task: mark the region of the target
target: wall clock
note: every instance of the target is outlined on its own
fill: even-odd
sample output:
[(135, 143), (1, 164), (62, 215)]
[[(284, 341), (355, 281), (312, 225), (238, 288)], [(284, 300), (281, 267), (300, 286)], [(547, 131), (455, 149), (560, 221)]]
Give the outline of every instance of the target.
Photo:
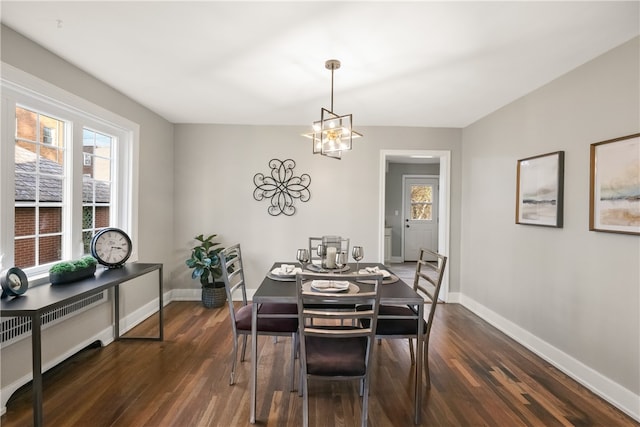
[(2, 272), (0, 278), (1, 286), (3, 291), (1, 297), (3, 298), (9, 296), (18, 296), (24, 294), (28, 287), (28, 280), (26, 275), (19, 267), (12, 267)]
[(101, 264), (111, 268), (118, 268), (123, 266), (126, 261), (130, 256), (132, 252), (132, 243), (127, 233), (120, 229), (111, 227), (100, 230), (93, 236), (90, 247), (92, 256)]

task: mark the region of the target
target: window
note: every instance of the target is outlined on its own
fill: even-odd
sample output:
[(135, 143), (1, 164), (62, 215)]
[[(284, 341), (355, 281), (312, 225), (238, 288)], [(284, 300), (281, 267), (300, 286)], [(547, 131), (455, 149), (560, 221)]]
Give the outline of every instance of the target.
[[(94, 234), (98, 230), (109, 226), (110, 214), (112, 179), (111, 173), (112, 165), (112, 150), (116, 142), (114, 137), (84, 128), (83, 133), (83, 189), (82, 202), (83, 244), (85, 253), (90, 253), (89, 245)], [(89, 161), (87, 166), (87, 156)]]
[[(137, 160), (138, 125), (7, 65), (7, 73), (3, 68), (2, 85), (2, 143), (0, 147), (0, 173), (3, 179), (0, 189), (0, 198), (3, 208), (0, 212), (0, 267), (4, 269), (15, 265), (25, 270), (31, 282), (39, 277), (47, 277), (49, 267), (57, 261), (76, 259), (89, 252), (89, 243), (96, 231), (109, 226), (123, 228), (134, 240), (136, 235), (136, 221), (137, 179), (133, 165)], [(131, 260), (137, 256), (134, 249)]]
[(430, 185), (411, 185), (411, 220), (432, 220), (433, 192), (433, 187)]
[(40, 135), (40, 130), (52, 129), (40, 126), (42, 122), (58, 122), (63, 128), (67, 123), (28, 109), (17, 106), (15, 110), (16, 118), (16, 129), (14, 153), (15, 220), (14, 233), (14, 264), (22, 269), (61, 260), (62, 253), (62, 212), (65, 200), (64, 183), (68, 176), (68, 168), (65, 168), (64, 156), (65, 152), (64, 138), (59, 146), (50, 146)]

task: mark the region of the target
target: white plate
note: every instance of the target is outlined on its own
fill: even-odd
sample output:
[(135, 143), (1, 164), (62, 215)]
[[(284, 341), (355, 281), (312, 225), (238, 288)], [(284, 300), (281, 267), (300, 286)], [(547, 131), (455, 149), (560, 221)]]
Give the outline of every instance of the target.
[(283, 271), (283, 269), (279, 267), (277, 267), (271, 271), (271, 275), (272, 274), (276, 276), (289, 277), (293, 277), (298, 273), (302, 273), (302, 269), (300, 267), (296, 267), (291, 270), (292, 269), (287, 269)]
[(311, 284), (311, 288), (317, 292), (330, 293), (343, 292), (349, 289), (349, 282), (347, 281), (318, 280), (313, 280)]
[(384, 277), (382, 278), (387, 278), (391, 277), (391, 275), (389, 271), (383, 269), (375, 268), (371, 268), (369, 269), (363, 269), (359, 270), (359, 274), (380, 274)]

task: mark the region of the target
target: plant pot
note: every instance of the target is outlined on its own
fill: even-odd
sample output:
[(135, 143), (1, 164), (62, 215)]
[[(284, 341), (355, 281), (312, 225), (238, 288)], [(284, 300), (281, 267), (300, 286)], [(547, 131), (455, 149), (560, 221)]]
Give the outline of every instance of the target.
[(50, 272), (49, 277), (51, 285), (68, 283), (84, 279), (90, 277), (94, 275), (97, 267), (94, 265), (69, 272), (51, 273)]
[(202, 287), (202, 301), (203, 305), (207, 308), (217, 308), (223, 306), (226, 302), (227, 298), (226, 291), (224, 284), (222, 287), (216, 286), (210, 286)]

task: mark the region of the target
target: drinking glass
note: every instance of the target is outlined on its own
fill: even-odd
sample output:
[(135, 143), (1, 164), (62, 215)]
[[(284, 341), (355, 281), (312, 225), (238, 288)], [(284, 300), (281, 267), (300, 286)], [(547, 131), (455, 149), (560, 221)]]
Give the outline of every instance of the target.
[(359, 274), (359, 263), (364, 257), (364, 251), (362, 246), (354, 246), (352, 249), (352, 256), (353, 258), (356, 262), (356, 274)]
[(327, 248), (324, 244), (319, 244), (316, 249), (317, 254), (320, 259), (320, 268), (325, 268), (326, 266), (326, 256)]
[(319, 244), (316, 249), (317, 255), (322, 258), (323, 257), (326, 255), (326, 246), (322, 244)]
[(346, 251), (341, 251), (336, 254), (335, 262), (336, 266), (338, 269), (338, 271), (340, 271), (347, 265), (348, 261), (348, 255)]
[(302, 269), (304, 269), (306, 264), (309, 262), (309, 253), (308, 249), (298, 249), (297, 252), (296, 259), (300, 262)]

